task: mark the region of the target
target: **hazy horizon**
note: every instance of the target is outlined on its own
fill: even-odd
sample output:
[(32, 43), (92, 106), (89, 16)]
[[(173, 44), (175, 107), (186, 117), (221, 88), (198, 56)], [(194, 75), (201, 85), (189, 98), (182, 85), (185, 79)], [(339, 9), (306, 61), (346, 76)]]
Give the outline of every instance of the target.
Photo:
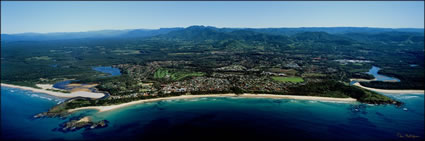
[(2, 34), (37, 33), (50, 33), (83, 32), (105, 30), (157, 29), (162, 28), (187, 27), (194, 25), (198, 25), (213, 26), (219, 28), (290, 28), (313, 27), (358, 27), (381, 28), (424, 28), (424, 1), (406, 2), (310, 2), (294, 2), (290, 1), (276, 2), (127, 2), (31, 2), (7, 2), (1, 1), (1, 28)]
[(60, 32), (31, 32), (13, 33), (0, 33), (3, 34), (11, 34), (9, 35), (18, 34), (42, 34), (61, 33), (77, 33), (88, 32), (107, 31), (115, 31), (134, 30), (156, 30), (166, 28), (187, 28), (193, 26), (202, 26), (206, 27), (223, 28), (231, 28), (250, 29), (258, 29), (277, 28), (295, 28), (293, 29), (300, 28), (372, 28), (391, 29), (425, 29), (425, 28), (395, 28), (377, 27), (351, 27), (347, 26), (335, 27), (264, 27), (260, 28), (244, 27), (219, 27), (207, 25), (189, 25), (191, 26), (181, 27), (164, 27), (148, 29), (149, 28), (143, 28), (125, 29), (102, 29), (96, 30), (78, 31)]

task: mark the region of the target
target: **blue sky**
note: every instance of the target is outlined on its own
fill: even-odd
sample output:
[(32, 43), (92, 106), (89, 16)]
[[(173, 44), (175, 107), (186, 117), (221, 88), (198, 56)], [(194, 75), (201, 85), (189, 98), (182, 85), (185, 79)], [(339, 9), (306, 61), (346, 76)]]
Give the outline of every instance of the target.
[(164, 27), (186, 27), (192, 25), (206, 25), (220, 27), (250, 27), (255, 28), (278, 27), (374, 27), (399, 28), (424, 28), (424, 2), (373, 2), (369, 1), (363, 2), (350, 2), (346, 1), (334, 2), (244, 2), (145, 2), (141, 1), (137, 2), (79, 2), (75, 1), (61, 2), (7, 2), (1, 1), (1, 33), (10, 33), (37, 32), (41, 33), (54, 32), (73, 32), (112, 29), (136, 29), (140, 28), (153, 29)]

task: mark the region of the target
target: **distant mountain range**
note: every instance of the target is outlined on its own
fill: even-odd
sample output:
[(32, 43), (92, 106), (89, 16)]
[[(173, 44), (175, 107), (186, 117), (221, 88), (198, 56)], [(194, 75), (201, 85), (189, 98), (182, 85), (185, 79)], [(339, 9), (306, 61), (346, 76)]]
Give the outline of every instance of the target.
[(95, 38), (113, 38), (120, 37), (124, 38), (133, 37), (146, 37), (153, 36), (161, 34), (165, 34), (169, 32), (175, 30), (182, 29), (184, 28), (163, 28), (159, 29), (152, 30), (148, 29), (143, 29), (121, 30), (102, 30), (98, 31), (76, 32), (69, 32), (47, 33), (32, 33), (10, 34), (1, 34), (1, 41), (37, 41), (58, 40), (74, 39)]
[[(303, 40), (311, 38), (322, 39), (326, 40), (331, 39), (342, 39), (346, 37), (358, 40), (406, 40), (406, 39), (423, 41), (424, 29), (422, 28), (399, 28), (395, 29), (391, 28), (379, 28), (357, 27), (313, 27), (291, 28), (218, 28), (210, 26), (192, 26), (185, 28), (171, 28), (149, 29), (112, 30), (106, 30), (82, 32), (71, 32), (49, 33), (32, 33), (10, 34), (1, 34), (1, 42), (26, 41), (39, 41), (58, 40), (95, 38), (138, 38), (155, 37), (176, 39), (189, 40), (201, 40), (214, 39), (218, 40), (227, 39), (260, 39), (264, 38), (271, 39), (275, 38), (281, 40), (283, 36), (296, 36), (296, 39)], [(343, 36), (334, 36), (331, 34), (337, 34)], [(412, 39), (412, 35), (419, 35), (414, 37)], [(314, 37), (310, 35), (314, 33)]]

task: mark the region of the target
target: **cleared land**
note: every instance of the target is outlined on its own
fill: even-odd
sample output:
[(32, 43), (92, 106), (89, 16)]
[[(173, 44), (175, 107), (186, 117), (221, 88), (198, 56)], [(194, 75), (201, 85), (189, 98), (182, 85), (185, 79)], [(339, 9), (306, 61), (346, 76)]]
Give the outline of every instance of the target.
[(304, 82), (303, 78), (299, 77), (282, 77), (274, 76), (276, 77), (272, 77), (272, 79), (278, 81), (282, 82), (286, 82), (297, 83)]
[(167, 69), (158, 69), (154, 74), (154, 78), (159, 79), (166, 78), (170, 78), (172, 80), (180, 80), (186, 77), (195, 76), (203, 76), (204, 74), (200, 72), (188, 72), (180, 71), (174, 72), (170, 71)]

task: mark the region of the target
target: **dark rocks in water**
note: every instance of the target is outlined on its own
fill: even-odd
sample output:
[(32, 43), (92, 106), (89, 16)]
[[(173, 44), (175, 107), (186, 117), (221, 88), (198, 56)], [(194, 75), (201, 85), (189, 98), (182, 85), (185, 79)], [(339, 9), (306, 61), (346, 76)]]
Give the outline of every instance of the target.
[(52, 118), (58, 117), (60, 118), (64, 118), (70, 114), (66, 109), (67, 108), (67, 104), (73, 101), (79, 100), (83, 101), (84, 100), (91, 100), (90, 98), (80, 97), (73, 97), (75, 98), (70, 98), (59, 104), (54, 106), (55, 107), (50, 108), (47, 112), (44, 112), (34, 115), (33, 118), (45, 118), (43, 117)]
[(40, 118), (45, 116), (45, 112), (41, 113), (40, 113), (33, 116), (33, 118)]
[(109, 122), (107, 120), (104, 120), (100, 121), (96, 123), (95, 123), (89, 127), (91, 128), (89, 129), (102, 128), (107, 127), (107, 126)]
[(93, 122), (89, 120), (85, 120), (81, 121), (81, 119), (77, 120), (74, 120), (72, 119), (68, 121), (59, 125), (61, 127), (56, 130), (58, 131), (65, 132), (76, 131), (80, 129), (85, 128), (86, 130), (91, 129), (102, 128), (107, 127), (109, 122), (107, 120), (103, 120), (98, 122)]
[(83, 128), (83, 127), (88, 125), (90, 123), (88, 122), (78, 122), (78, 120), (71, 120), (69, 121), (64, 123), (60, 125), (60, 129), (59, 127), (58, 131), (66, 132), (71, 131), (75, 131), (81, 129), (79, 128)]
[(358, 105), (352, 105), (350, 108), (351, 111), (355, 113), (360, 112), (364, 114), (368, 113), (366, 111), (366, 105), (362, 104)]
[(46, 117), (51, 118), (58, 117), (62, 118), (68, 115), (70, 113), (64, 112), (44, 112), (37, 114), (32, 117), (35, 118), (42, 118)]
[(399, 101), (393, 101), (392, 104), (397, 105), (395, 106), (400, 107), (404, 105), (404, 103)]

